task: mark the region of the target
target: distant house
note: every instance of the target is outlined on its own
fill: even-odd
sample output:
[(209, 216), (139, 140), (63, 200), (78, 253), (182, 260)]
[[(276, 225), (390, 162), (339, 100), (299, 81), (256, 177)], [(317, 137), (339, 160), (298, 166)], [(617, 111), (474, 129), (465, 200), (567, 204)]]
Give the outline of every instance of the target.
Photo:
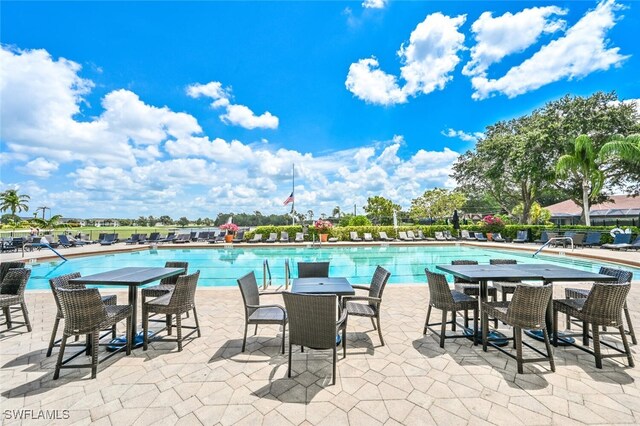
[[(612, 201), (590, 206), (590, 210), (591, 224), (595, 226), (621, 226), (625, 225), (640, 226), (640, 197), (631, 197), (624, 195), (614, 195), (610, 197)], [(559, 225), (572, 225), (579, 224), (582, 213), (582, 208), (571, 200), (566, 200), (546, 207), (551, 213), (551, 221)]]
[(74, 223), (78, 224), (80, 226), (86, 226), (86, 220), (78, 218), (66, 218), (64, 217), (59, 219), (59, 223), (63, 224)]
[(93, 219), (89, 219), (87, 220), (93, 222), (94, 226), (97, 227), (118, 227), (120, 222), (116, 219), (108, 218), (110, 219), (100, 218), (97, 218)]

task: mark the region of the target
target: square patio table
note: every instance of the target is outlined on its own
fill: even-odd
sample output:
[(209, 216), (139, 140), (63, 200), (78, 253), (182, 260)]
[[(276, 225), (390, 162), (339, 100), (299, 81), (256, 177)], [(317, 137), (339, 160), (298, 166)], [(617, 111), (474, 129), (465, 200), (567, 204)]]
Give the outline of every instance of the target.
[(143, 285), (165, 278), (186, 273), (184, 268), (146, 267), (126, 267), (119, 269), (100, 273), (69, 280), (70, 284), (98, 285), (117, 286), (128, 286), (128, 303), (132, 308), (131, 329), (127, 331), (129, 334), (128, 339), (135, 343), (135, 337), (137, 333), (137, 308), (138, 288)]

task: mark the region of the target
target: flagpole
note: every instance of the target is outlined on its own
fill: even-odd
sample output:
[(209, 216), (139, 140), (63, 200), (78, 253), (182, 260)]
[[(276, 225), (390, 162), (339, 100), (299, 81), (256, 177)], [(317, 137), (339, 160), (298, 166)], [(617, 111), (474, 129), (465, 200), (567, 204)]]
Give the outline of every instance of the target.
[(295, 169), (295, 164), (292, 164), (292, 194), (293, 196), (291, 214), (292, 212), (292, 225), (295, 225), (295, 215), (294, 217), (295, 211), (295, 196), (294, 192), (295, 188), (295, 172), (294, 167)]

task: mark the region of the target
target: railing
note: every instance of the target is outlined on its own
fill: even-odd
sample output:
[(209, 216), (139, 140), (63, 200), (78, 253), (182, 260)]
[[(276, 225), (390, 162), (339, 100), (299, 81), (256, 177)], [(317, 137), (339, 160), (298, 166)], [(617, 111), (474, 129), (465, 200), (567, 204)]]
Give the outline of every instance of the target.
[(272, 282), (272, 278), (270, 269), (268, 261), (266, 258), (263, 262), (263, 290), (266, 290), (268, 286), (270, 286)]
[(38, 243), (34, 243), (25, 242), (22, 246), (22, 256), (24, 259), (24, 249), (26, 244), (30, 247), (42, 247), (50, 249), (52, 251), (59, 257), (64, 261), (67, 261), (67, 259), (47, 243), (43, 242)]
[(569, 241), (571, 245), (571, 250), (573, 251), (574, 250), (574, 246), (573, 239), (572, 237), (567, 236), (565, 237), (555, 237), (551, 238), (545, 243), (534, 253), (532, 257), (534, 257), (546, 247), (550, 245), (554, 240), (556, 241), (558, 240)]
[(290, 261), (289, 259), (285, 259), (285, 289), (286, 291), (289, 287), (290, 279)]

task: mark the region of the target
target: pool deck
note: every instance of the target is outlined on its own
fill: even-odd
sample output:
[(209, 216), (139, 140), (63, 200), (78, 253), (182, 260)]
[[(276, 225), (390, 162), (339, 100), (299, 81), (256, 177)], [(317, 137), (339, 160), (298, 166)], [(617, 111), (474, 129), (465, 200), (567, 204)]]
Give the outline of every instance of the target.
[[(68, 420), (26, 421), (22, 424), (171, 425), (343, 425), (502, 424), (510, 426), (524, 424), (640, 424), (640, 365), (639, 346), (631, 346), (637, 367), (627, 368), (625, 358), (605, 359), (601, 370), (596, 369), (593, 357), (575, 348), (555, 348), (556, 373), (551, 373), (546, 362), (525, 364), (525, 374), (516, 374), (516, 362), (494, 349), (484, 352), (466, 339), (448, 340), (442, 350), (431, 332), (422, 335), (429, 291), (426, 285), (390, 285), (385, 292), (381, 320), (386, 346), (382, 346), (368, 318), (349, 318), (347, 357), (338, 359), (336, 386), (331, 385), (331, 351), (293, 350), (293, 378), (287, 378), (287, 356), (280, 353), (281, 331), (278, 326), (261, 326), (256, 337), (249, 333), (246, 353), (240, 352), (244, 322), (241, 296), (237, 288), (199, 289), (195, 298), (203, 333), (178, 353), (175, 342), (153, 343), (147, 352), (136, 348), (130, 356), (118, 355), (99, 366), (97, 379), (90, 380), (89, 370), (63, 370), (59, 381), (52, 380), (57, 348), (49, 359), (45, 355), (56, 308), (50, 291), (28, 291), (26, 297), (34, 331), (0, 332), (0, 406), (5, 410), (57, 410), (60, 415), (67, 413)], [(628, 301), (636, 327), (640, 327), (640, 285), (633, 285)], [(263, 303), (282, 303), (281, 295), (265, 296)], [(2, 424), (21, 424), (4, 414)], [(562, 286), (555, 285), (555, 297), (563, 297)], [(117, 290), (118, 301), (126, 301), (126, 293)]]
[[(442, 246), (459, 244), (466, 246), (525, 251), (533, 253), (540, 248), (539, 244), (526, 243), (528, 244), (459, 241), (449, 242), (396, 242), (373, 242), (369, 243), (361, 242), (347, 242), (323, 243), (321, 247), (328, 247), (378, 246), (382, 244), (392, 246)], [(625, 251), (594, 248), (577, 248), (573, 251), (569, 248), (556, 248), (548, 247), (543, 250), (542, 254), (560, 254), (570, 257), (585, 258), (625, 264), (636, 267), (640, 267), (640, 251)], [(107, 246), (102, 246), (98, 244), (92, 244), (79, 247), (57, 249), (64, 257), (85, 256), (97, 254), (125, 252), (140, 250), (148, 250), (151, 245), (127, 245), (122, 242)], [(229, 246), (247, 248), (302, 247), (313, 244), (311, 242), (299, 243), (256, 243), (226, 244), (220, 243), (214, 244), (191, 242), (180, 244), (157, 244), (158, 249), (178, 248), (183, 249), (193, 249), (198, 248), (217, 249), (228, 248)], [(47, 249), (20, 252), (5, 252), (0, 255), (1, 261), (10, 261), (24, 259), (29, 262), (55, 261), (59, 259), (54, 253)], [(315, 243), (314, 247), (318, 247), (319, 243)]]

